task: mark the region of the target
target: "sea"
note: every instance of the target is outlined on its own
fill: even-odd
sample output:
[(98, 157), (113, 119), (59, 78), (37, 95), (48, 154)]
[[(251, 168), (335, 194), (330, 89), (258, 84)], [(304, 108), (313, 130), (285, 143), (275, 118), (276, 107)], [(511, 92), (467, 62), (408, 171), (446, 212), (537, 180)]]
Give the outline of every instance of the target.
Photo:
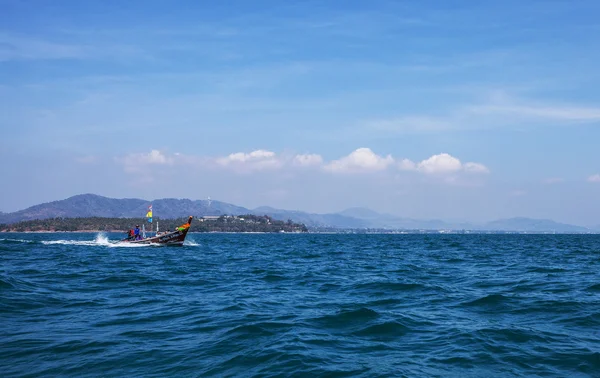
[(146, 246), (113, 244), (122, 234), (74, 233), (0, 233), (0, 377), (472, 377), (600, 377), (600, 235), (394, 234), (189, 234), (183, 247)]

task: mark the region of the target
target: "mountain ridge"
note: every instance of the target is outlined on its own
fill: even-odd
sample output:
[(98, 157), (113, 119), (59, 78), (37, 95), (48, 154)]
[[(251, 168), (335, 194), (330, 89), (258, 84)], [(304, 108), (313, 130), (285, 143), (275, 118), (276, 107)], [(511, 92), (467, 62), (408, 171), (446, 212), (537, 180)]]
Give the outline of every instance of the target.
[(148, 205), (152, 204), (154, 215), (165, 219), (182, 218), (191, 215), (196, 217), (212, 215), (238, 215), (249, 214), (270, 216), (274, 219), (299, 222), (313, 228), (415, 230), (461, 230), (535, 232), (590, 232), (589, 228), (557, 222), (552, 220), (515, 217), (496, 220), (482, 224), (477, 224), (466, 222), (450, 222), (437, 219), (415, 219), (380, 213), (364, 207), (352, 207), (336, 213), (317, 214), (295, 210), (286, 210), (263, 206), (251, 209), (224, 202), (213, 200), (197, 200), (168, 198), (156, 199), (151, 201), (135, 198), (116, 199), (88, 193), (76, 195), (65, 199), (35, 205), (25, 209), (10, 213), (0, 212), (0, 223), (14, 223), (20, 221), (61, 217), (68, 218), (95, 216), (113, 218), (144, 218)]

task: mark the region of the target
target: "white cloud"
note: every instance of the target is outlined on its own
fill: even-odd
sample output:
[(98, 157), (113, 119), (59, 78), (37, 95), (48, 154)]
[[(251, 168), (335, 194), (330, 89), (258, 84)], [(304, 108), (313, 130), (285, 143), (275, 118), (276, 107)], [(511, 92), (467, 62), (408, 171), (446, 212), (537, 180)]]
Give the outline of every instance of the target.
[[(165, 172), (156, 168), (163, 166), (172, 166), (176, 160), (178, 161), (184, 157), (179, 154), (174, 154), (170, 155), (155, 149), (147, 153), (131, 153), (124, 156), (114, 158), (115, 161), (122, 166), (124, 171), (129, 174), (131, 181), (130, 183), (134, 185), (145, 185), (154, 182), (156, 178), (165, 173)], [(151, 168), (148, 166), (154, 166)]]
[(600, 182), (600, 174), (596, 174), (589, 176), (587, 180), (588, 182), (592, 182), (595, 183)]
[[(419, 162), (414, 162), (409, 159), (404, 159), (397, 161), (390, 155), (385, 156), (376, 154), (369, 148), (362, 147), (355, 150), (348, 155), (336, 160), (325, 162), (320, 154), (313, 154), (279, 155), (269, 150), (261, 149), (247, 153), (243, 152), (237, 152), (221, 157), (198, 156), (175, 153), (170, 154), (154, 149), (147, 153), (134, 153), (114, 159), (124, 167), (125, 172), (142, 174), (150, 172), (147, 165), (162, 166), (191, 166), (201, 169), (226, 168), (238, 173), (250, 173), (260, 171), (276, 170), (288, 167), (297, 169), (311, 167), (320, 168), (328, 172), (341, 173), (351, 173), (383, 171), (392, 165), (400, 170), (420, 172), (424, 174), (439, 175), (443, 177), (448, 181), (451, 175), (456, 176), (453, 180), (462, 182), (456, 174), (465, 173), (471, 173), (476, 174), (489, 173), (489, 169), (483, 164), (472, 162), (463, 163), (457, 158), (447, 153), (439, 153)], [(293, 169), (288, 169), (287, 173), (293, 176)], [(153, 174), (160, 173), (154, 168)]]
[(376, 154), (369, 148), (358, 148), (347, 156), (344, 157), (338, 160), (334, 160), (325, 166), (325, 169), (334, 172), (351, 172), (380, 171), (385, 169), (395, 161), (390, 154), (384, 157)]
[(172, 159), (168, 158), (163, 153), (158, 150), (153, 150), (148, 154), (141, 154), (140, 158), (140, 162), (142, 163), (155, 164), (168, 164), (172, 162)]
[(463, 169), (467, 172), (474, 173), (489, 173), (489, 169), (484, 165), (479, 163), (469, 162), (468, 162), (463, 165)]
[(293, 164), (297, 166), (301, 166), (305, 167), (312, 166), (318, 166), (322, 164), (323, 160), (321, 156), (317, 154), (298, 154), (300, 155), (296, 155), (293, 159)]
[(251, 171), (280, 168), (283, 165), (283, 161), (278, 158), (274, 152), (260, 149), (247, 153), (240, 152), (231, 154), (226, 157), (218, 158), (214, 161), (218, 164), (226, 167), (230, 167), (237, 170), (246, 172)]
[(427, 173), (441, 173), (454, 172), (458, 171), (462, 169), (462, 165), (460, 160), (446, 153), (442, 153), (440, 154), (431, 156), (431, 157), (421, 162), (417, 165), (417, 170)]
[(408, 159), (402, 159), (398, 164), (399, 169), (404, 170), (416, 170), (417, 168), (417, 164), (412, 161)]
[(122, 164), (126, 172), (138, 172), (147, 169), (147, 165), (169, 165), (174, 163), (174, 157), (165, 155), (164, 153), (158, 150), (152, 150), (148, 153), (132, 153), (120, 158), (116, 158), (116, 161)]
[(416, 163), (408, 159), (403, 159), (398, 164), (399, 170), (417, 171), (428, 174), (445, 174), (463, 172), (480, 174), (481, 173), (489, 173), (489, 169), (484, 165), (480, 163), (468, 162), (463, 164), (459, 159), (447, 153), (439, 153), (441, 154), (434, 155), (418, 163)]
[(227, 164), (231, 162), (240, 162), (255, 161), (274, 158), (276, 153), (270, 151), (264, 150), (256, 150), (248, 154), (240, 152), (236, 153), (232, 153), (225, 158), (221, 158), (219, 161), (224, 164)]

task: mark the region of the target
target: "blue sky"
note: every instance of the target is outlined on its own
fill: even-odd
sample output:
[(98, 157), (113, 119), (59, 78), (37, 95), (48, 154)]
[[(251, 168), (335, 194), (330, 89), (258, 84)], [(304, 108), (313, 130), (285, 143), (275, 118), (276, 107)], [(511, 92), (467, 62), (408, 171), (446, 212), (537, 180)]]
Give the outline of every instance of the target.
[(600, 225), (600, 128), (600, 71), (596, 68), (600, 59), (600, 3), (596, 1), (404, 1), (242, 1), (214, 2), (176, 1), (0, 1), (0, 143), (1, 211), (15, 211), (35, 204), (89, 192), (113, 197), (217, 199), (249, 207), (264, 205), (318, 212), (338, 211), (356, 205), (404, 216), (479, 221), (515, 216), (530, 216), (586, 225)]

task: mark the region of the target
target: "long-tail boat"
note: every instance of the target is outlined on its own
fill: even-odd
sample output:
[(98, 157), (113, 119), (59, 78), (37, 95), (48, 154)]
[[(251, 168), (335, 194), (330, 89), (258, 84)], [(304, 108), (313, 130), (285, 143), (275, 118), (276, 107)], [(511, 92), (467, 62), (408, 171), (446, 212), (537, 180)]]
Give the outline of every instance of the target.
[(149, 244), (172, 245), (177, 245), (181, 246), (184, 242), (187, 234), (191, 225), (193, 217), (189, 215), (188, 221), (182, 225), (176, 228), (174, 231), (162, 233), (157, 232), (155, 236), (148, 237), (144, 237), (136, 240), (132, 238), (127, 238), (120, 241), (125, 242), (133, 244)]

